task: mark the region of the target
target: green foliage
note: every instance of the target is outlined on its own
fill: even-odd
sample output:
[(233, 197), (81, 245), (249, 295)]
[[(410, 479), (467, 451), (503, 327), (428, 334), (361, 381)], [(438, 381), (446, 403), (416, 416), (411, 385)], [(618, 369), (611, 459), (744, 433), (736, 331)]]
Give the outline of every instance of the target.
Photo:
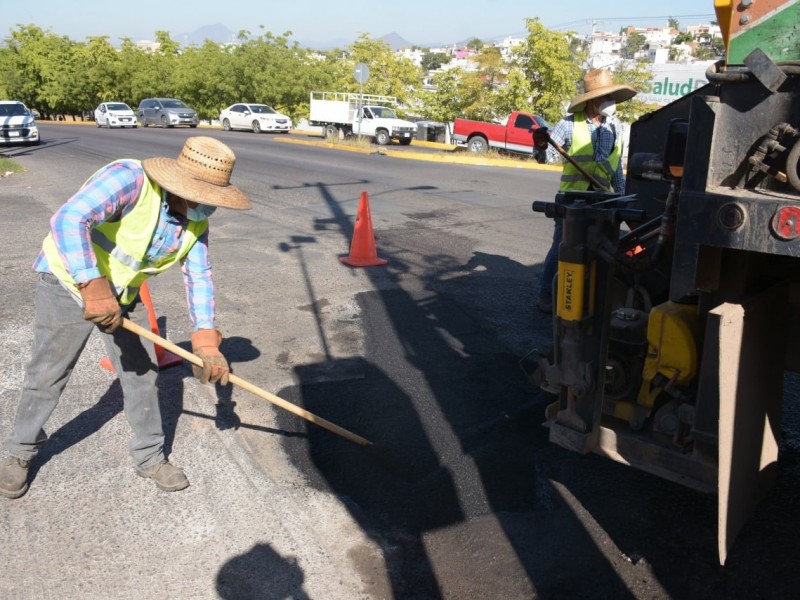
[(355, 79), (354, 74), (355, 66), (359, 63), (365, 63), (369, 68), (369, 77), (363, 86), (363, 93), (370, 94), (395, 96), (401, 106), (412, 104), (412, 90), (418, 86), (422, 76), (420, 69), (409, 59), (396, 54), (385, 41), (372, 39), (366, 34), (362, 34), (352, 45), (347, 47), (343, 57), (333, 58), (333, 52), (329, 56), (329, 65), (332, 75), (331, 87), (334, 91), (355, 93), (362, 91), (360, 85)]
[(472, 50), (476, 52), (480, 52), (484, 46), (484, 42), (477, 38), (473, 38), (466, 44), (466, 48)]
[[(402, 108), (428, 119), (449, 123), (458, 117), (492, 121), (518, 110), (536, 113), (552, 123), (560, 120), (570, 99), (577, 93), (587, 49), (575, 34), (546, 30), (538, 19), (527, 19), (527, 35), (523, 43), (515, 47), (509, 62), (505, 62), (497, 48), (487, 47), (478, 38), (470, 41), (477, 69), (469, 72), (456, 68), (436, 73), (431, 80), (437, 92), (420, 89), (423, 71), (410, 60), (393, 52), (387, 43), (364, 34), (343, 50), (321, 53), (303, 49), (291, 40), (291, 31), (278, 36), (263, 30), (256, 36), (245, 30), (239, 32), (237, 44), (221, 45), (208, 41), (200, 46), (181, 47), (166, 30), (154, 32), (159, 48), (153, 51), (136, 46), (130, 39), (122, 39), (119, 48), (112, 46), (107, 36), (97, 36), (78, 43), (31, 25), (16, 26), (0, 47), (0, 96), (23, 101), (47, 118), (59, 114), (79, 115), (104, 101), (124, 101), (135, 109), (144, 97), (178, 97), (195, 108), (203, 119), (216, 119), (221, 109), (238, 101), (267, 103), (296, 120), (308, 116), (310, 91), (361, 92), (353, 73), (356, 63), (366, 63), (371, 71), (362, 92), (396, 97)], [(648, 69), (643, 65), (625, 65), (614, 76), (642, 91), (651, 77)], [(435, 69), (450, 61), (448, 54), (425, 52), (422, 69)], [(620, 106), (621, 117), (631, 120), (648, 108), (634, 100)], [(628, 37), (629, 49), (644, 43), (644, 37), (637, 34)]]
[[(518, 69), (531, 88), (529, 104), (533, 111), (549, 122), (557, 122), (563, 115), (566, 104), (577, 92), (577, 84), (580, 80), (581, 68), (585, 55), (570, 43), (574, 34), (547, 30), (537, 18), (526, 20), (528, 35), (524, 42), (514, 48), (512, 59), (512, 67)], [(518, 77), (516, 94), (524, 93), (520, 90), (521, 81)]]
[(629, 59), (633, 59), (636, 53), (642, 49), (646, 43), (646, 39), (643, 34), (636, 33), (628, 35), (624, 44), (621, 49), (621, 57)]
[(431, 52), (427, 50), (423, 52), (421, 63), (421, 68), (426, 72), (439, 69), (440, 68), (451, 61), (451, 57), (445, 53), (439, 52)]
[(419, 105), (422, 113), (432, 120), (448, 123), (464, 115), (465, 108), (472, 102), (469, 91), (462, 83), (464, 73), (461, 68), (454, 68), (434, 74), (432, 81), (437, 91), (424, 90), (419, 97)]
[[(634, 88), (638, 93), (649, 92), (651, 88), (652, 73), (649, 62), (641, 61), (629, 61), (618, 64), (616, 69), (613, 73), (613, 82), (619, 84), (626, 84)], [(656, 109), (657, 105), (645, 103), (636, 96), (630, 100), (617, 105), (617, 114), (622, 122), (633, 122), (646, 113)]]
[(517, 68), (513, 68), (507, 73), (505, 86), (498, 90), (495, 98), (497, 111), (501, 114), (506, 115), (514, 111), (531, 112), (536, 112), (532, 100), (532, 92), (530, 83), (521, 69)]

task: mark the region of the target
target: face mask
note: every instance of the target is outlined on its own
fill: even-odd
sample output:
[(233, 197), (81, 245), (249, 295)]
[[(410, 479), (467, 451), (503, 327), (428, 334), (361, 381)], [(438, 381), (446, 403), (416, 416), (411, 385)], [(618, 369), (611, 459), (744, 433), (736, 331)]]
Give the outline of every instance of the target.
[(601, 116), (610, 117), (614, 115), (616, 111), (616, 104), (614, 100), (605, 100), (598, 105), (598, 112)]
[(203, 204), (199, 204), (195, 207), (191, 207), (187, 206), (186, 215), (187, 219), (191, 221), (202, 221), (207, 219), (216, 211), (216, 206), (205, 205)]

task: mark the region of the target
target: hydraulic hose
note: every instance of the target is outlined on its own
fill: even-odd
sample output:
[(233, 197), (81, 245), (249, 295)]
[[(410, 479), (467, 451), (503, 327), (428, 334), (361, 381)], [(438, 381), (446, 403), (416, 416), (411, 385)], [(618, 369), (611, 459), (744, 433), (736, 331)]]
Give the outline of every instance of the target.
[(786, 174), (789, 184), (800, 193), (800, 174), (798, 174), (798, 169), (800, 169), (800, 140), (799, 138), (787, 156), (786, 169)]

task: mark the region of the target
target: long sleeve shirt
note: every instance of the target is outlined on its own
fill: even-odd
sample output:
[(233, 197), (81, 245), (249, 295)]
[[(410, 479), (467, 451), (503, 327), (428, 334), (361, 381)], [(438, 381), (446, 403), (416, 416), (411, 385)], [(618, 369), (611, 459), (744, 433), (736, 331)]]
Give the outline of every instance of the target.
[[(607, 159), (613, 150), (618, 136), (622, 135), (621, 121), (615, 116), (605, 118), (599, 126), (587, 118), (587, 123), (590, 130), (595, 162), (600, 162)], [(552, 140), (562, 147), (565, 151), (569, 151), (572, 141), (574, 122), (574, 115), (570, 114), (563, 119), (549, 132)], [(548, 145), (545, 157), (543, 151), (537, 149), (533, 155), (541, 162), (560, 162), (564, 160), (561, 156), (552, 146)], [(615, 192), (624, 195), (625, 183), (621, 160), (611, 179), (611, 184)]]
[[(132, 161), (121, 161), (103, 168), (61, 207), (51, 218), (50, 225), (54, 241), (65, 267), (76, 283), (80, 284), (101, 276), (91, 241), (91, 230), (100, 223), (119, 220), (131, 211), (144, 184), (146, 175), (140, 165)], [(214, 328), (214, 288), (208, 252), (208, 229), (206, 229), (183, 260), (181, 268), (185, 285), (190, 316), (196, 329)], [(145, 258), (152, 264), (179, 252), (182, 235), (188, 222), (186, 218), (169, 212), (166, 193), (162, 190), (162, 203), (158, 222)], [(41, 251), (32, 268), (38, 272), (50, 272), (46, 256)]]

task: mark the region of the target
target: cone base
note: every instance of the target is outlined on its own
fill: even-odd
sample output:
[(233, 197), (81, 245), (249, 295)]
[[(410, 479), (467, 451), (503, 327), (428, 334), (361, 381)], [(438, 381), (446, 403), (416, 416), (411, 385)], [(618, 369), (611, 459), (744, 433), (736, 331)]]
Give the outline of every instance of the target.
[(382, 266), (387, 264), (389, 260), (378, 258), (367, 258), (363, 259), (348, 257), (338, 257), (341, 263), (354, 267)]
[[(163, 351), (157, 353), (159, 370), (166, 369), (180, 364), (184, 361), (182, 358), (166, 350), (160, 349)], [(101, 367), (111, 372), (115, 371), (110, 359), (107, 355), (98, 363)]]

